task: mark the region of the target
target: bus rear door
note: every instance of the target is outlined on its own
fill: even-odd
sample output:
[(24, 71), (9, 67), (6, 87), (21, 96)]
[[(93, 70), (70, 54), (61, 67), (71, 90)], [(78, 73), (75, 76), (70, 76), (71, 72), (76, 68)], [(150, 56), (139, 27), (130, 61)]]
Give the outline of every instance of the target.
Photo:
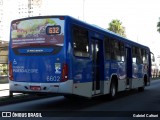
[(91, 45), (92, 59), (93, 63), (92, 64), (93, 68), (92, 71), (93, 69), (92, 74), (93, 74), (92, 77), (93, 75), (92, 82), (92, 95), (100, 94), (101, 92), (101, 80), (103, 79), (102, 75), (103, 77), (103, 67), (102, 63), (104, 62), (103, 59), (103, 45), (101, 41), (96, 39), (92, 39), (91, 41)]
[(126, 83), (127, 89), (129, 86), (129, 89), (131, 84), (129, 79), (133, 78), (132, 77), (132, 62), (131, 49), (130, 47), (126, 47), (125, 49), (126, 53), (126, 71), (127, 79), (126, 77), (127, 81), (127, 85)]

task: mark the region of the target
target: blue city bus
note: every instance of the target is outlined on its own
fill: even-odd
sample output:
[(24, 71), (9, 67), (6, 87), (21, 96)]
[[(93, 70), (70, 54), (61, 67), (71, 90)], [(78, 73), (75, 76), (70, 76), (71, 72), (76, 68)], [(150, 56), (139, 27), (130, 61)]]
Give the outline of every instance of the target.
[(40, 16), (36, 17), (18, 19), (11, 22), (11, 27), (9, 49), (9, 74), (10, 94), (17, 93), (26, 93), (30, 94), (33, 93), (38, 94), (42, 93), (49, 94), (57, 94), (67, 96), (80, 96), (90, 98), (97, 96), (109, 94), (110, 98), (114, 98), (118, 92), (133, 89), (138, 89), (139, 91), (143, 91), (145, 86), (150, 85), (151, 71), (151, 53), (148, 47), (135, 42), (131, 41), (112, 32), (93, 25), (91, 25), (76, 19), (69, 16)]

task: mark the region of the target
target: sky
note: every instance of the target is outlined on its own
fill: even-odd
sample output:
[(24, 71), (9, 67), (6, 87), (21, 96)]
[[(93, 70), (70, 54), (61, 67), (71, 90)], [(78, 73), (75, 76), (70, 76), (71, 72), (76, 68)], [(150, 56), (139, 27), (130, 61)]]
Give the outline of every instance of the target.
[(53, 13), (57, 15), (61, 14), (70, 15), (74, 17), (84, 21), (88, 23), (97, 25), (103, 28), (108, 28), (108, 24), (114, 19), (118, 19), (123, 23), (121, 24), (125, 27), (126, 31), (127, 38), (136, 42), (149, 46), (151, 49), (155, 54), (155, 56), (160, 55), (160, 46), (159, 48), (160, 42), (160, 33), (157, 32), (157, 22), (159, 21), (160, 13), (159, 15), (160, 9), (160, 1), (158, 0), (47, 0), (49, 1), (47, 7), (49, 8), (46, 14), (51, 14)]
[[(45, 15), (69, 15), (73, 17), (77, 18), (88, 23), (97, 25), (103, 28), (108, 28), (108, 24), (114, 19), (118, 19), (123, 23), (121, 24), (125, 27), (126, 31), (127, 38), (136, 42), (149, 46), (155, 55), (156, 56), (160, 55), (160, 33), (157, 32), (157, 22), (159, 21), (160, 13), (159, 15), (160, 9), (160, 0), (43, 0), (42, 11), (44, 16)], [(5, 9), (9, 9), (11, 7), (7, 6), (9, 7)], [(12, 5), (13, 7), (13, 4), (9, 4)]]

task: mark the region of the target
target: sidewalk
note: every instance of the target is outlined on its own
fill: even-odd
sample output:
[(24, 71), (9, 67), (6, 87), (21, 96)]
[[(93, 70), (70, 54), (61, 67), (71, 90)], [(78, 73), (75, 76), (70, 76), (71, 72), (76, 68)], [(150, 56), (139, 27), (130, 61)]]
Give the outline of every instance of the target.
[(5, 84), (0, 84), (0, 97), (7, 96), (9, 96), (9, 83), (3, 83)]
[(9, 96), (9, 88), (8, 77), (6, 76), (0, 76), (0, 97), (7, 96)]

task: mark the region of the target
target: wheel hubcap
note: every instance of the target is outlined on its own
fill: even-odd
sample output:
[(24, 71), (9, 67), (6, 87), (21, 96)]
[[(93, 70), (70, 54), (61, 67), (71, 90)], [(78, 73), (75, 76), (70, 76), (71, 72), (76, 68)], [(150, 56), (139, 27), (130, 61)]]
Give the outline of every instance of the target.
[(112, 85), (112, 90), (111, 90), (112, 92), (112, 96), (115, 96), (115, 91), (116, 93), (115, 86), (116, 85)]

